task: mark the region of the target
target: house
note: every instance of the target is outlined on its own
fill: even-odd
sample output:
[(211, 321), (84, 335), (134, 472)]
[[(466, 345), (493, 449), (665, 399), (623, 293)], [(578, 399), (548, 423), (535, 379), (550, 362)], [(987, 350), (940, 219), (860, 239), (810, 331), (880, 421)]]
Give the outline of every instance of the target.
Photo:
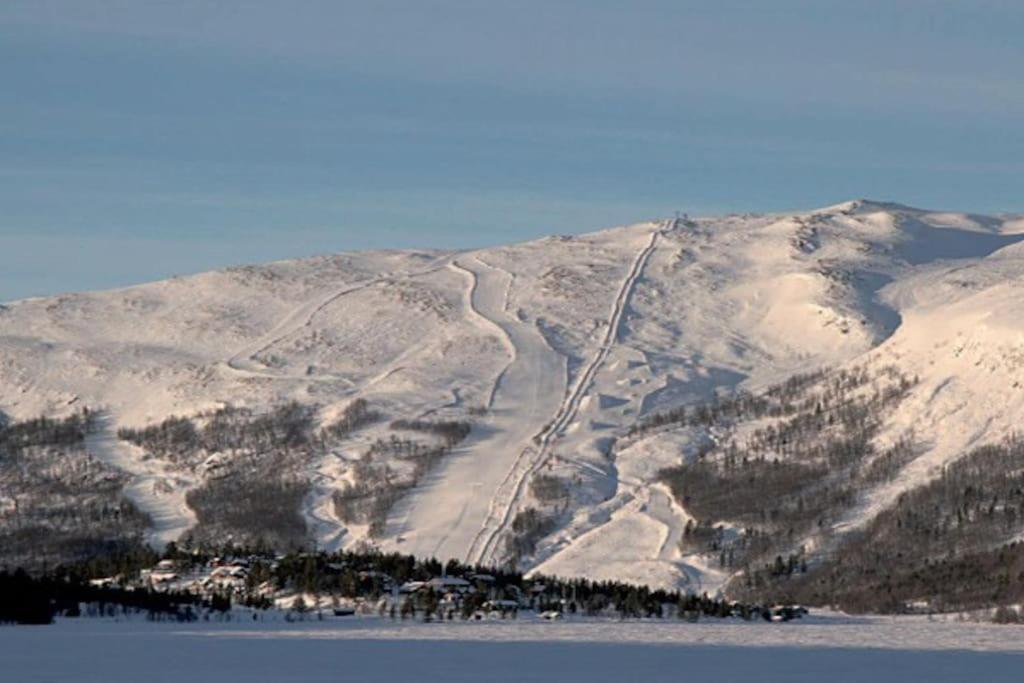
[(270, 598), (274, 596), (277, 591), (277, 588), (273, 581), (265, 581), (256, 587), (256, 596), (263, 598)]
[(220, 589), (230, 589), (236, 591), (243, 591), (246, 585), (248, 576), (248, 567), (231, 564), (217, 567), (211, 571), (208, 578), (213, 587)]
[(461, 598), (458, 594), (450, 593), (442, 596), (439, 601), (438, 606), (438, 612), (443, 613), (459, 609), (461, 602)]
[(515, 615), (518, 611), (520, 607), (519, 602), (514, 600), (488, 600), (482, 606), (482, 611), (492, 617), (504, 617), (509, 614)]
[(472, 590), (472, 585), (470, 581), (457, 577), (442, 576), (434, 578), (425, 584), (437, 592), (444, 594), (455, 593), (464, 593)]
[(428, 584), (423, 581), (409, 581), (399, 586), (400, 593), (414, 593), (418, 591), (422, 588)]
[(152, 586), (164, 585), (176, 581), (180, 578), (176, 570), (176, 564), (170, 560), (162, 560), (152, 569), (140, 571), (140, 578)]
[(210, 577), (214, 579), (244, 579), (248, 574), (248, 570), (246, 567), (233, 565), (226, 565), (216, 568), (210, 572)]
[(88, 582), (92, 586), (102, 588), (109, 588), (117, 585), (118, 581), (118, 577), (103, 577), (105, 578), (92, 579)]
[(489, 600), (484, 603), (484, 608), (495, 609), (507, 609), (505, 610), (514, 609), (518, 609), (520, 606), (519, 601), (503, 599), (497, 599), (493, 600)]

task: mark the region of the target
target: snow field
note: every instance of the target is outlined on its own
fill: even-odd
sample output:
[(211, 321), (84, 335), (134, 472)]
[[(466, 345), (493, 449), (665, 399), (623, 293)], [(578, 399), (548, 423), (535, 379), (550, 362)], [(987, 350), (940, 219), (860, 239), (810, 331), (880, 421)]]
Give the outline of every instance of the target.
[(873, 681), (879, 683), (925, 680), (941, 683), (979, 679), (995, 683), (1018, 681), (1022, 652), (1019, 641), (1007, 637), (1007, 627), (900, 620), (822, 619), (812, 617), (808, 622), (779, 625), (735, 623), (571, 622), (550, 624), (531, 621), (455, 624), (388, 623), (375, 618), (296, 623), (202, 623), (185, 625), (109, 620), (64, 620), (51, 627), (0, 627), (0, 655), (12, 680), (31, 682), (74, 680), (89, 683), (148, 680), (156, 683), (184, 680), (200, 682), (243, 679), (260, 683), (274, 681), (390, 681), (410, 679), (429, 681), (676, 681), (681, 680), (734, 681)]
[[(69, 412), (84, 405), (108, 411), (110, 424), (88, 444), (98, 457), (134, 476), (126, 493), (157, 522), (151, 538), (163, 544), (195, 522), (183, 498), (198, 476), (146, 457), (112, 437), (116, 426), (138, 426), (231, 403), (259, 409), (289, 399), (317, 405), (324, 420), (356, 397), (365, 398), (389, 420), (425, 415), (473, 421), (475, 431), (392, 510), (382, 547), (428, 556), (499, 560), (502, 531), (529, 500), (528, 480), (540, 471), (572, 483), (570, 506), (527, 564), (543, 571), (715, 590), (723, 580), (702, 557), (679, 557), (677, 538), (688, 516), (656, 484), (657, 471), (688, 456), (693, 435), (672, 432), (610, 447), (642, 415), (742, 387), (754, 390), (811, 368), (893, 364), (921, 381), (888, 420), (880, 439), (895, 439), (911, 429), (926, 436), (920, 456), (892, 483), (868, 492), (842, 528), (855, 528), (966, 449), (1011, 434), (1024, 412), (1024, 256), (1021, 218), (934, 212), (856, 200), (806, 213), (702, 218), (673, 226), (652, 223), (466, 253), (390, 252), (347, 254), (233, 269), (116, 290), (13, 302), (0, 310), (0, 410), (17, 418)], [(314, 463), (304, 513), (321, 547), (343, 547), (366, 540), (365, 529), (345, 527), (334, 517), (329, 495), (349, 476), (350, 461), (376, 436), (387, 436), (386, 424), (375, 426)]]

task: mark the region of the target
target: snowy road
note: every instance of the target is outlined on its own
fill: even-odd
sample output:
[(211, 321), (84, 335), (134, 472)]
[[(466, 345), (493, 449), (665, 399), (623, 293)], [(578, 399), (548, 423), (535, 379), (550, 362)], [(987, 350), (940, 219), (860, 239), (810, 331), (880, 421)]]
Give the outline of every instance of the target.
[(458, 266), (472, 274), (468, 295), (474, 318), (487, 334), (503, 334), (512, 359), (496, 383), (489, 415), (460, 447), (439, 465), (396, 509), (388, 534), (389, 538), (405, 538), (395, 548), (424, 557), (465, 558), (486, 520), (496, 517), (494, 508), (506, 505), (522, 472), (529, 469), (534, 448), (531, 440), (556, 413), (565, 394), (566, 359), (550, 348), (536, 327), (512, 317), (505, 309), (505, 299), (510, 277), (508, 273), (468, 257), (459, 259)]

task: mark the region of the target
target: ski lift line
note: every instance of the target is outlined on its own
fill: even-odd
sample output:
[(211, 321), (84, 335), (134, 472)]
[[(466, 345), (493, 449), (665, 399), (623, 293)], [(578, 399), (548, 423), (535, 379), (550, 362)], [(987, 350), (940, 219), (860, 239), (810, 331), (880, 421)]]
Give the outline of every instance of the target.
[(510, 499), (503, 509), (497, 526), (487, 531), (492, 520), (488, 519), (470, 548), (466, 558), (481, 563), (494, 554), (496, 541), (511, 522), (512, 514), (530, 476), (538, 471), (548, 460), (550, 447), (576, 417), (582, 399), (588, 392), (598, 371), (604, 363), (620, 335), (620, 329), (627, 305), (636, 283), (656, 248), (659, 238), (677, 227), (680, 219), (674, 218), (665, 221), (660, 228), (652, 232), (649, 242), (637, 255), (616, 296), (606, 332), (598, 351), (559, 409), (554, 419), (536, 437), (539, 442), (536, 456), (516, 481)]

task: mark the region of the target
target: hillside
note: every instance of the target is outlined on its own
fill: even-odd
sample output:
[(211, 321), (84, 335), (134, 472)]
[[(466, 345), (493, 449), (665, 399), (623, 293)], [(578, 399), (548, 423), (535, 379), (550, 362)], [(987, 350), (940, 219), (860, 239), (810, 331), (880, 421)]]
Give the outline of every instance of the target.
[[(1024, 218), (943, 213), (860, 200), (804, 213), (676, 219), (469, 252), (396, 251), (348, 254), (236, 268), (115, 290), (17, 301), (0, 307), (0, 409), (12, 424), (42, 415), (58, 418), (93, 410), (79, 442), (19, 441), (19, 472), (47, 463), (52, 480), (73, 489), (72, 468), (52, 465), (60, 448), (82, 450), (116, 481), (89, 503), (131, 509), (124, 532), (137, 538), (141, 518), (149, 541), (316, 543), (327, 550), (363, 546), (484, 563), (511, 561), (538, 571), (714, 592), (774, 554), (797, 557), (813, 571), (900, 501), (978, 447), (1004, 445), (1024, 411)], [(769, 495), (727, 478), (744, 448), (750, 457), (790, 468), (775, 497), (801, 505), (786, 538), (730, 497)], [(37, 480), (3, 471), (0, 486), (3, 535), (47, 528), (54, 513), (41, 507), (26, 528), (26, 505), (43, 489)], [(989, 546), (1013, 540), (1024, 531), (1023, 514), (991, 536)], [(758, 529), (765, 545), (736, 545), (746, 528)], [(801, 446), (766, 437), (794, 429)], [(61, 510), (79, 509), (81, 496), (68, 494)], [(804, 513), (811, 500), (825, 500), (815, 519)], [(814, 497), (839, 481), (843, 496)], [(718, 498), (696, 495), (717, 486), (728, 492)]]

